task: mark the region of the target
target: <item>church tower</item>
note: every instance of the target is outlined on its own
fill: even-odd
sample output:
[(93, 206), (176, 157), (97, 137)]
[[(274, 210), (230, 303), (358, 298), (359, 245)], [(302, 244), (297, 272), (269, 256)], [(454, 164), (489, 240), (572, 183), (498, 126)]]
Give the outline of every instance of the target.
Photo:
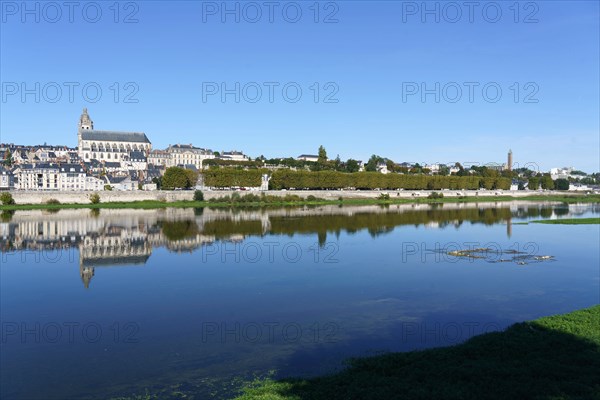
[(78, 126), (78, 148), (80, 152), (82, 148), (82, 132), (85, 130), (93, 130), (93, 122), (89, 116), (87, 109), (88, 108), (83, 108), (83, 111), (80, 117), (80, 120)]
[(513, 150), (509, 149), (508, 156), (507, 165), (507, 169), (508, 171), (512, 171), (513, 163), (513, 156), (512, 151)]

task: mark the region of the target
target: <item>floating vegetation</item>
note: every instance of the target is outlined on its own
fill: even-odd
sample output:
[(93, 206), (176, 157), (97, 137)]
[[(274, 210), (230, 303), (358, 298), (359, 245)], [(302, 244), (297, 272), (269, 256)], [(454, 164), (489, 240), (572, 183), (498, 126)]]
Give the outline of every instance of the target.
[[(474, 249), (463, 249), (444, 252), (450, 256), (460, 258), (477, 259), (481, 259), (491, 263), (505, 263), (510, 262), (515, 263), (518, 265), (526, 265), (532, 263), (551, 261), (556, 261), (553, 255), (538, 255), (511, 249), (502, 250), (487, 248), (476, 248)], [(506, 258), (506, 255), (513, 255), (509, 258)]]

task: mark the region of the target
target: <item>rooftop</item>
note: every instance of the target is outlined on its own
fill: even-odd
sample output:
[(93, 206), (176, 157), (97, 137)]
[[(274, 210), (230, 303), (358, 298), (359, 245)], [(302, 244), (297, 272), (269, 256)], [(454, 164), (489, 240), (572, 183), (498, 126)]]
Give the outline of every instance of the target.
[(93, 130), (86, 130), (82, 132), (82, 139), (85, 140), (111, 141), (132, 142), (136, 142), (151, 143), (147, 137), (144, 133), (132, 132), (103, 131)]

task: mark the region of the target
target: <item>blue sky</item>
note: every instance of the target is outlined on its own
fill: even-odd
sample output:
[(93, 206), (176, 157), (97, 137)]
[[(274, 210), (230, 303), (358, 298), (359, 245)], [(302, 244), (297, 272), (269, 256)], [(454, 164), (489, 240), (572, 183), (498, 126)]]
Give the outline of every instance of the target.
[[(77, 122), (82, 108), (87, 107), (97, 129), (144, 131), (157, 149), (175, 143), (190, 143), (215, 150), (242, 150), (252, 156), (296, 156), (303, 153), (315, 153), (322, 143), (331, 157), (366, 159), (373, 153), (400, 161), (427, 162), (503, 162), (510, 147), (518, 164), (538, 165), (541, 170), (568, 165), (590, 172), (600, 170), (599, 97), (599, 1), (574, 1), (504, 2), (480, 2), (471, 15), (464, 2), (426, 2), (428, 8), (439, 14), (423, 14), (422, 2), (358, 1), (316, 2), (272, 2), (272, 20), (265, 2), (226, 2), (229, 10), (239, 9), (239, 23), (234, 14), (223, 14), (223, 2), (175, 1), (120, 2), (116, 16), (114, 2), (77, 2), (70, 22), (69, 9), (57, 2), (62, 12), (45, 3), (27, 2), (31, 14), (24, 13), (22, 2), (2, 2), (0, 74), (2, 83), (0, 141), (24, 144), (42, 143), (76, 145)], [(221, 99), (221, 83), (235, 93), (236, 81), (240, 86), (238, 103), (233, 92)], [(303, 91), (297, 102), (292, 102), (298, 87)], [(23, 97), (23, 85), (32, 92)], [(73, 86), (73, 98), (69, 99), (69, 85)], [(261, 87), (262, 97), (257, 97), (256, 86)], [(431, 91), (422, 99), (423, 87)], [(269, 100), (269, 87), (273, 88), (273, 98)], [(97, 98), (95, 88), (103, 90)]]

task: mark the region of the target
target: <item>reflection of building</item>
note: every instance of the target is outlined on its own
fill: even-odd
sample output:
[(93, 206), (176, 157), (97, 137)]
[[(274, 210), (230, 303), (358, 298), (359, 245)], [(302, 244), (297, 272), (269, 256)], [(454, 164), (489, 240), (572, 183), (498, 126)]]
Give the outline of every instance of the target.
[(84, 285), (84, 287), (88, 290), (91, 279), (94, 275), (95, 272), (93, 267), (84, 267), (81, 263), (80, 266), (80, 276)]
[(441, 229), (451, 224), (458, 226), (465, 221), (490, 225), (505, 223), (509, 238), (512, 232), (512, 218), (525, 219), (541, 215), (545, 216), (574, 214), (589, 211), (599, 213), (600, 209), (597, 205), (571, 206), (548, 206), (541, 208), (535, 203), (517, 201), (499, 206), (493, 203), (450, 203), (434, 207), (424, 204), (410, 204), (385, 207), (377, 206), (326, 206), (234, 211), (227, 209), (96, 210), (62, 210), (52, 213), (40, 210), (18, 211), (0, 220), (0, 252), (27, 251), (26, 257), (39, 257), (41, 252), (46, 259), (60, 260), (62, 264), (78, 263), (81, 281), (88, 288), (97, 268), (116, 266), (145, 265), (155, 248), (161, 247), (173, 252), (191, 252), (203, 246), (217, 242), (240, 242), (251, 236), (279, 235), (289, 237), (295, 234), (317, 234), (320, 243), (326, 243), (327, 235), (345, 230), (351, 232), (366, 230), (374, 235), (384, 234), (401, 225), (422, 226)]

